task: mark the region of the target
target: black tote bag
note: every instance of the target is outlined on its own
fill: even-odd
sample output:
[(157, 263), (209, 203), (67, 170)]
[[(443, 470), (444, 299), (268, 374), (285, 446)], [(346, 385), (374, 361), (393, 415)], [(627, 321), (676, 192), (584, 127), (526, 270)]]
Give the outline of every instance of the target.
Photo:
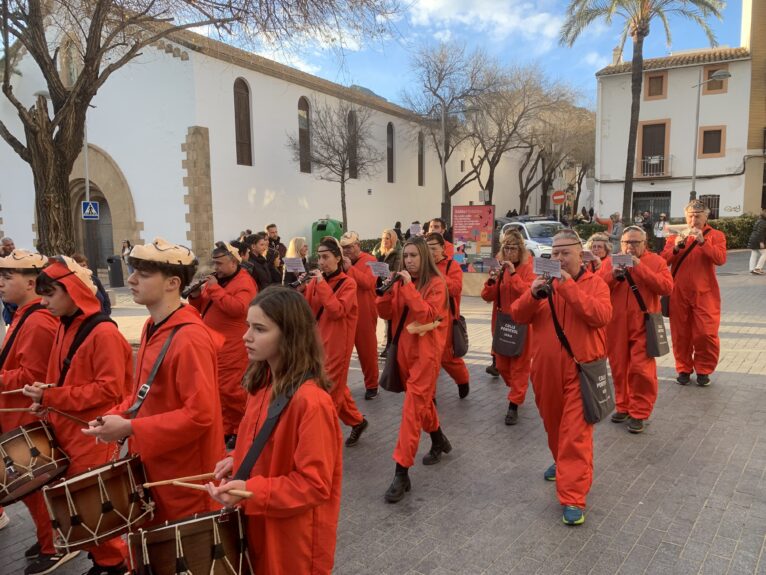
[(408, 313), (408, 307), (405, 307), (397, 328), (395, 335), (386, 349), (386, 362), (379, 379), (379, 386), (390, 392), (397, 393), (404, 391), (404, 386), (399, 373), (397, 358), (398, 342), (404, 326)]
[(527, 324), (517, 324), (509, 314), (497, 311), (495, 330), (493, 336), (492, 349), (494, 353), (507, 357), (518, 357), (523, 353), (526, 340), (527, 328)]
[(626, 271), (626, 278), (641, 310), (644, 314), (644, 318), (646, 339), (646, 349), (648, 357), (660, 357), (666, 355), (670, 350), (667, 335), (663, 318), (663, 314), (657, 313), (650, 313), (647, 308), (638, 288), (631, 276), (629, 271)]

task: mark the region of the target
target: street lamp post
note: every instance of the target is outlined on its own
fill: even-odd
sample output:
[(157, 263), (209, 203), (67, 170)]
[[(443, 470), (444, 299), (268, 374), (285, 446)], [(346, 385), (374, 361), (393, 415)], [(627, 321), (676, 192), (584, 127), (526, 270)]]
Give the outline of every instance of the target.
[(690, 197), (690, 201), (696, 199), (696, 181), (697, 161), (699, 138), (700, 110), (701, 92), (703, 85), (713, 81), (721, 81), (730, 78), (731, 74), (725, 70), (718, 70), (713, 73), (708, 80), (703, 81), (703, 68), (701, 67), (699, 71), (699, 83), (692, 87), (697, 87), (696, 114), (694, 136), (693, 161)]

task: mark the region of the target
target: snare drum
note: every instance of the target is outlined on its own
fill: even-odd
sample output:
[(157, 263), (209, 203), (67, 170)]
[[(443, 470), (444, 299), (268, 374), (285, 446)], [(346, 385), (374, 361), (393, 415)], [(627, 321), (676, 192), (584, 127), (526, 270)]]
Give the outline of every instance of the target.
[(104, 541), (139, 527), (153, 518), (154, 504), (147, 490), (143, 488), (146, 474), (137, 455), (108, 463), (44, 488), (43, 493), (54, 530), (54, 546), (57, 551), (66, 553), (95, 546)]
[(0, 436), (0, 505), (9, 505), (53, 480), (65, 472), (69, 465), (69, 458), (57, 445), (51, 428), (41, 421), (37, 421), (14, 429)]
[(180, 573), (211, 575), (251, 575), (253, 570), (248, 557), (243, 521), (240, 510), (234, 509), (196, 515), (192, 517), (167, 523), (149, 530), (139, 530), (128, 535), (131, 559), (131, 573), (151, 573), (155, 575), (173, 575)]

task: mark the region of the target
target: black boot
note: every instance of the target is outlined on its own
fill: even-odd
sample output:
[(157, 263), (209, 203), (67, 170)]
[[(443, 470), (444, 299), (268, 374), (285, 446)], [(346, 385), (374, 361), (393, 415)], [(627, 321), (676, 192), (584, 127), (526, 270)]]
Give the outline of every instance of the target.
[(468, 382), (463, 384), (459, 384), (457, 385), (460, 399), (463, 399), (468, 396), (470, 390), (470, 386)]
[(518, 407), (514, 402), (509, 402), (509, 406), (505, 418), (505, 424), (510, 426), (511, 425), (516, 425), (518, 422)]
[(411, 483), (408, 474), (408, 468), (402, 466), (397, 463), (395, 475), (393, 481), (384, 495), (385, 500), (390, 503), (395, 503), (403, 499), (406, 493), (410, 491), (411, 487)]
[(430, 433), (432, 444), (430, 451), (423, 457), (422, 462), (425, 465), (434, 465), (440, 461), (442, 453), (448, 453), (453, 449), (449, 441), (443, 433), (440, 427), (434, 432)]

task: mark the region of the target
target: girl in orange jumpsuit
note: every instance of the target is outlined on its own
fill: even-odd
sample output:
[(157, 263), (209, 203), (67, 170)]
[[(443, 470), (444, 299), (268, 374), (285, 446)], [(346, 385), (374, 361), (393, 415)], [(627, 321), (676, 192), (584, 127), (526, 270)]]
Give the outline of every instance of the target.
[[(210, 495), (228, 508), (239, 504), (246, 517), (249, 552), (255, 572), (272, 575), (329, 575), (333, 568), (342, 485), (342, 438), (332, 398), (328, 392), (333, 383), (323, 375), (322, 350), (313, 330), (314, 312), (298, 294), (287, 288), (272, 286), (262, 291), (254, 301), (247, 314), (248, 328), (244, 341), (251, 362), (245, 377), (248, 399), (245, 415), (238, 431), (239, 440), (232, 456), (224, 459), (216, 466), (216, 476), (221, 485), (207, 484)], [(239, 469), (254, 439), (267, 419), (267, 413), (273, 399), (280, 394), (292, 395), (269, 439), (246, 480), (229, 479), (232, 472)], [(244, 489), (253, 492), (252, 498), (243, 500), (226, 492), (231, 489)]]
[(356, 445), (361, 435), (368, 426), (368, 422), (359, 411), (347, 386), (347, 381), (351, 357), (354, 345), (358, 315), (357, 290), (356, 282), (342, 271), (342, 255), (340, 246), (335, 238), (327, 237), (322, 240), (317, 250), (319, 269), (310, 272), (314, 277), (305, 287), (304, 295), (315, 315), (317, 326), (325, 354), (325, 368), (330, 379), (333, 383), (331, 394), (339, 417), (344, 424), (353, 428), (346, 442), (347, 447)]
[[(101, 304), (97, 297), (90, 270), (81, 267), (68, 257), (60, 256), (51, 259), (49, 264), (37, 278), (37, 293), (42, 295), (43, 305), (61, 321), (48, 365), (46, 381), (57, 385), (46, 390), (40, 382), (24, 386), (24, 394), (33, 399), (35, 408), (51, 407), (68, 413), (84, 421), (92, 420), (106, 412), (126, 396), (131, 385), (133, 365), (131, 348), (114, 323), (110, 321), (99, 323), (85, 339), (75, 354), (63, 379), (64, 362), (79, 329), (85, 320), (101, 312)], [(104, 463), (116, 456), (115, 446), (94, 441), (82, 433), (82, 424), (52, 412), (48, 415), (58, 442), (71, 461), (64, 477), (70, 478)], [(124, 542), (117, 537), (88, 549), (97, 573), (124, 574), (124, 560), (127, 550)], [(45, 561), (45, 556), (41, 555), (39, 561)]]
[(441, 429), (434, 399), (442, 354), (446, 339), (449, 314), (446, 283), (436, 267), (425, 240), (421, 237), (412, 237), (405, 244), (403, 252), (403, 267), (394, 286), (376, 300), (379, 317), (392, 320), (392, 326), (395, 332), (402, 317), (406, 311), (405, 325), (416, 322), (422, 326), (433, 326), (434, 321), (441, 320), (435, 328), (423, 332), (422, 336), (405, 328), (401, 332), (397, 350), (398, 367), (405, 394), (398, 440), (393, 456), (396, 463), (395, 477), (384, 498), (391, 503), (401, 500), (411, 488), (408, 470), (414, 463), (422, 429), (430, 434), (432, 442), (431, 450), (423, 459), (424, 466), (439, 463), (442, 453), (449, 453), (452, 447)]
[(453, 322), (460, 314), (460, 301), (462, 292), (463, 274), (461, 267), (445, 254), (445, 241), (441, 233), (429, 233), (426, 237), (426, 241), (437, 268), (447, 283), (449, 302), (449, 318), (445, 321), (447, 325), (446, 341), (442, 355), (441, 365), (450, 376), (457, 383), (459, 396), (462, 400), (468, 395), (470, 390), (468, 370), (463, 359), (454, 357), (453, 340)]
[[(481, 295), (485, 302), (493, 302), (492, 329), (494, 333), (497, 310), (510, 315), (511, 304), (528, 291), (534, 276), (523, 238), (519, 232), (511, 231), (503, 236), (501, 251), (496, 258), (503, 264), (499, 272), (491, 272), (489, 278), (485, 283)], [(518, 421), (518, 406), (524, 402), (529, 382), (532, 352), (532, 329), (528, 326), (524, 350), (519, 357), (508, 357), (495, 353), (496, 366), (509, 390), (508, 397), (509, 403), (505, 418), (505, 425), (515, 425)]]

